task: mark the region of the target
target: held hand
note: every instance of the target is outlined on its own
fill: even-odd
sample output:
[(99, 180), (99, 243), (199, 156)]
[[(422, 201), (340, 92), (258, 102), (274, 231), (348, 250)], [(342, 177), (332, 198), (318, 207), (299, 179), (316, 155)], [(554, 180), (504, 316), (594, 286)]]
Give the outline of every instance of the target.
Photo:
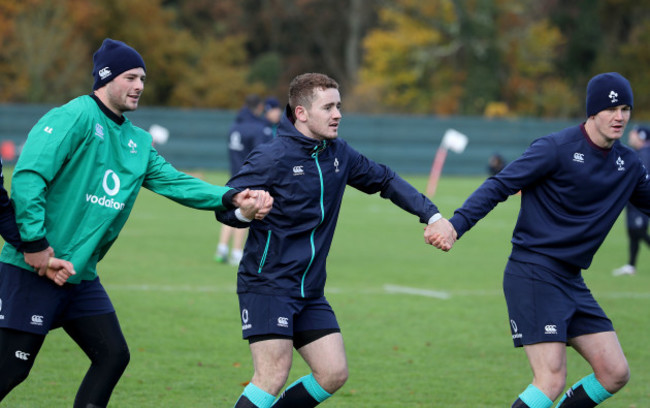
[(37, 272), (39, 276), (44, 276), (47, 270), (49, 260), (54, 254), (52, 247), (48, 247), (48, 248), (42, 251), (33, 253), (24, 253), (24, 258), (26, 263), (32, 267)]
[(433, 245), (433, 246), (446, 252), (450, 250), (455, 242), (457, 237), (457, 234), (452, 224), (446, 219), (442, 218), (437, 221), (425, 227), (424, 237), (426, 243)]
[(256, 219), (261, 220), (271, 211), (274, 201), (273, 197), (268, 192), (264, 191), (259, 191), (260, 195), (259, 200), (260, 207), (255, 216)]
[(49, 247), (42, 251), (34, 253), (24, 253), (25, 262), (36, 270), (39, 276), (45, 276), (55, 282), (57, 285), (61, 286), (66, 282), (68, 278), (76, 273), (72, 263), (58, 258), (54, 258), (54, 251), (52, 247)]
[(261, 220), (271, 211), (273, 203), (273, 199), (268, 192), (261, 190), (253, 190), (247, 189), (233, 196), (233, 204), (239, 208), (243, 216), (249, 219), (256, 219)]
[(50, 257), (47, 266), (47, 270), (45, 276), (53, 281), (59, 286), (63, 286), (69, 277), (76, 274), (74, 267), (72, 263), (58, 258)]

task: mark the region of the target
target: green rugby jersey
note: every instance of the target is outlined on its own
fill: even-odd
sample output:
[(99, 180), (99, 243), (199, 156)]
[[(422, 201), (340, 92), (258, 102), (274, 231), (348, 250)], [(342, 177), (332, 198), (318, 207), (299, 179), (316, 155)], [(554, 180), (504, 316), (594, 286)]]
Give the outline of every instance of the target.
[[(135, 126), (126, 118), (122, 121), (88, 94), (72, 100), (63, 106), (53, 109), (43, 116), (30, 132), (14, 171), (11, 198), (14, 203), (17, 221), (23, 242), (32, 242), (47, 239), (58, 257), (72, 262), (77, 273), (67, 281), (71, 283), (94, 279), (97, 275), (96, 266), (119, 235), (131, 211), (141, 186), (189, 207), (206, 210), (225, 209), (229, 204), (222, 203), (222, 198), (231, 188), (215, 186), (177, 170), (153, 149), (151, 134)], [(24, 261), (24, 256), (9, 244), (5, 244), (0, 257), (1, 261), (33, 271)]]

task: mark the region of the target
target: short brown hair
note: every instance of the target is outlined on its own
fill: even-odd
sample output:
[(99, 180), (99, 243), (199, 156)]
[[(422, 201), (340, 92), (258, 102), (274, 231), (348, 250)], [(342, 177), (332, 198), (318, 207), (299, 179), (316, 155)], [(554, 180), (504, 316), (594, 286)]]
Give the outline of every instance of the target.
[(305, 73), (295, 77), (291, 82), (289, 86), (289, 91), (288, 100), (292, 113), (298, 105), (309, 108), (313, 100), (314, 90), (319, 89), (323, 89), (323, 90), (332, 88), (337, 89), (339, 88), (339, 84), (333, 79), (324, 74), (318, 73)]

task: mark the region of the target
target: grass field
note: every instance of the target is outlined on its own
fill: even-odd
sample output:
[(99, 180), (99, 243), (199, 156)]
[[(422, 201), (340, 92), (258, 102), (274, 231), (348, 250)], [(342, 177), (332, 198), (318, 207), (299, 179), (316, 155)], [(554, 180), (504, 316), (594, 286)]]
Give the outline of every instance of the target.
[[(501, 286), (502, 273), (510, 247), (509, 241), (519, 207), (519, 197), (515, 195), (485, 218), (446, 254), (424, 244), (420, 223), (385, 200), (348, 189), (329, 261), (327, 294), (342, 327), (350, 368), (349, 382), (322, 406), (343, 408), (378, 407), (507, 407), (531, 381), (531, 374), (522, 349), (513, 349)], [(212, 213), (192, 210), (143, 190), (127, 225), (108, 256), (99, 264), (100, 276), (115, 305), (133, 357), (111, 400), (110, 407), (232, 407), (253, 372), (247, 343), (242, 341), (235, 286), (235, 268), (212, 261), (219, 229)], [(632, 370), (632, 380), (619, 394), (604, 403), (603, 407), (638, 408), (650, 406), (650, 356), (648, 322), (650, 306), (650, 251), (644, 247), (639, 258), (639, 275), (613, 278), (610, 271), (627, 261), (627, 238), (621, 217), (584, 277), (615, 325)], [(70, 407), (88, 364), (87, 359), (61, 329), (50, 333), (28, 380), (15, 389), (0, 405), (4, 407)], [(435, 201), (446, 217), (482, 182), (481, 178), (442, 178)], [(569, 350), (568, 383), (572, 384), (591, 371), (573, 350)], [(289, 383), (309, 372), (297, 354)], [(225, 183), (225, 173), (204, 173), (208, 182)], [(406, 177), (423, 192), (426, 182), (425, 177)]]

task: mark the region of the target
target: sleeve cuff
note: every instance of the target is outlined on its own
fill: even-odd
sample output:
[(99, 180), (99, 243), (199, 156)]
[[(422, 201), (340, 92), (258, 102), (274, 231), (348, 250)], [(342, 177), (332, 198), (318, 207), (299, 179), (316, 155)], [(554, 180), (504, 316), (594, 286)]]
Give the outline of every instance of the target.
[(232, 201), (234, 196), (235, 195), (241, 191), (233, 188), (226, 192), (222, 197), (222, 204), (226, 209), (230, 210), (236, 208)]
[(50, 246), (46, 238), (43, 238), (35, 241), (23, 242), (21, 248), (22, 252), (27, 253), (34, 253), (42, 251), (46, 249)]
[(237, 208), (235, 211), (235, 215), (239, 221), (243, 222), (250, 223), (252, 220), (245, 217), (241, 212), (240, 208)]
[(437, 221), (442, 218), (442, 215), (439, 213), (435, 213), (437, 214), (432, 215), (429, 219), (427, 223), (429, 225)]

